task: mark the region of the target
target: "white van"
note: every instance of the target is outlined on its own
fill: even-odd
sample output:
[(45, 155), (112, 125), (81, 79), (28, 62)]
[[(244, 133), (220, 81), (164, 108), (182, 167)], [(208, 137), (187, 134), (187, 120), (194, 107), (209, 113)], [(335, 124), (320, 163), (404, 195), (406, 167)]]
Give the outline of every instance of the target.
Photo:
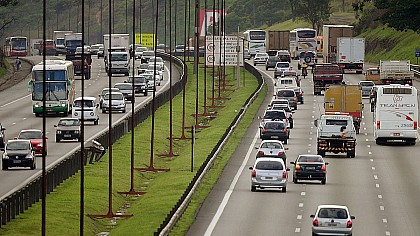
[(296, 79), (292, 77), (280, 77), (277, 81), (275, 85), (278, 88), (293, 88), (298, 87)]
[[(99, 111), (98, 113), (99, 104), (97, 103), (97, 99), (94, 97), (85, 97), (83, 98), (84, 108), (84, 121), (93, 121), (94, 125), (98, 125), (99, 121)], [(82, 112), (81, 114), (82, 108), (82, 97), (79, 97), (74, 100), (73, 106), (72, 115), (73, 118), (77, 118), (80, 120), (82, 117)]]
[(384, 144), (390, 140), (400, 140), (405, 142), (410, 145), (415, 145), (418, 135), (417, 129), (418, 127), (418, 105), (417, 90), (415, 87), (407, 85), (392, 84), (390, 85), (377, 86), (376, 97), (373, 104), (374, 108), (374, 136), (377, 144)]

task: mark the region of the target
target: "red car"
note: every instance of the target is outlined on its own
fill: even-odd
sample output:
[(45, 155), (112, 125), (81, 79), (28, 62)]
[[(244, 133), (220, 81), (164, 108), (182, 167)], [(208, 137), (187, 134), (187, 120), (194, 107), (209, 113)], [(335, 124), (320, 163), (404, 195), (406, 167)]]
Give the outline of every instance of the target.
[(35, 129), (29, 129), (27, 130), (21, 130), (21, 131), (16, 139), (23, 139), (30, 140), (33, 146), (36, 150), (35, 151), (35, 155), (42, 155), (42, 152), (44, 148), (45, 154), (46, 156), (47, 154), (47, 146), (43, 147), (42, 140), (43, 133), (41, 130)]

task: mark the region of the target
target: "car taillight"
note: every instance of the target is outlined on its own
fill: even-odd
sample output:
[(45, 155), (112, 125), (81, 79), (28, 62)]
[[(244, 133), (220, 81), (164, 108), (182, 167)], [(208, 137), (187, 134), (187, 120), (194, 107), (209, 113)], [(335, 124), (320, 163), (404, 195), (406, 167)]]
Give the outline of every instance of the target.
[(284, 128), (283, 131), (285, 133), (287, 133), (287, 128)]
[(266, 128), (263, 128), (262, 131), (262, 133), (265, 133), (266, 132)]
[(352, 228), (352, 221), (348, 220), (350, 221), (347, 221), (347, 228)]
[(252, 177), (256, 177), (256, 170), (252, 170), (251, 175)]
[(414, 121), (414, 130), (417, 130), (417, 123), (418, 122)]
[(295, 169), (298, 170), (302, 169), (301, 168), (300, 164), (296, 164), (296, 165)]
[(262, 118), (264, 121), (265, 117), (265, 116), (263, 116)]
[(314, 220), (313, 221), (313, 226), (317, 227), (318, 225), (318, 220), (316, 219)]
[(285, 179), (287, 177), (287, 173), (288, 172), (284, 171), (283, 172), (282, 178)]
[(297, 100), (296, 96), (294, 99), (293, 97), (293, 101), (297, 101)]
[(264, 155), (264, 151), (259, 151), (258, 154), (260, 155)]
[(380, 129), (380, 121), (377, 121), (377, 125), (376, 123), (377, 126), (377, 129)]
[(299, 96), (302, 96), (302, 92), (299, 92)]
[(326, 165), (324, 163), (321, 168), (322, 171), (325, 171), (326, 169)]
[(283, 151), (279, 151), (278, 154), (279, 156), (284, 154), (284, 152)]

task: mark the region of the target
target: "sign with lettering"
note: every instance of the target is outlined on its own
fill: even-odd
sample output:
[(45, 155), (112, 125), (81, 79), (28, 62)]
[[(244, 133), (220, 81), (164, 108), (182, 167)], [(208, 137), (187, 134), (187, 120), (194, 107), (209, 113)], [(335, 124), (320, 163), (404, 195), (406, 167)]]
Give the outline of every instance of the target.
[[(217, 65), (236, 66), (239, 60), (240, 66), (243, 66), (243, 44), (241, 38), (239, 41), (239, 46), (238, 44), (238, 40), (237, 36), (206, 36), (206, 65), (208, 66)], [(238, 49), (239, 51), (239, 59), (238, 56)]]

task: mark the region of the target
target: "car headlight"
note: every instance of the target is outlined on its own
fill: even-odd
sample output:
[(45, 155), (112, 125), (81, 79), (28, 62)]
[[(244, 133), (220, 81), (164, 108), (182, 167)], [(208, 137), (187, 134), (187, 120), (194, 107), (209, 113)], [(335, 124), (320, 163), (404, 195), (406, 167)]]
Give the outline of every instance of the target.
[(36, 147), (41, 147), (42, 149), (43, 145), (44, 144), (40, 143), (36, 145), (38, 146)]
[(3, 159), (9, 159), (9, 156), (5, 154), (3, 154)]
[(77, 134), (79, 133), (79, 130), (75, 130), (74, 133)]
[(61, 134), (61, 130), (57, 130), (56, 132), (57, 134)]
[(33, 105), (37, 108), (41, 106), (38, 104)]
[(94, 112), (90, 112), (90, 116), (94, 116)]
[(31, 156), (30, 152), (29, 154), (26, 154), (28, 155), (24, 158), (29, 159), (33, 159), (34, 158), (32, 154)]
[(74, 116), (78, 116), (78, 112), (74, 112)]

